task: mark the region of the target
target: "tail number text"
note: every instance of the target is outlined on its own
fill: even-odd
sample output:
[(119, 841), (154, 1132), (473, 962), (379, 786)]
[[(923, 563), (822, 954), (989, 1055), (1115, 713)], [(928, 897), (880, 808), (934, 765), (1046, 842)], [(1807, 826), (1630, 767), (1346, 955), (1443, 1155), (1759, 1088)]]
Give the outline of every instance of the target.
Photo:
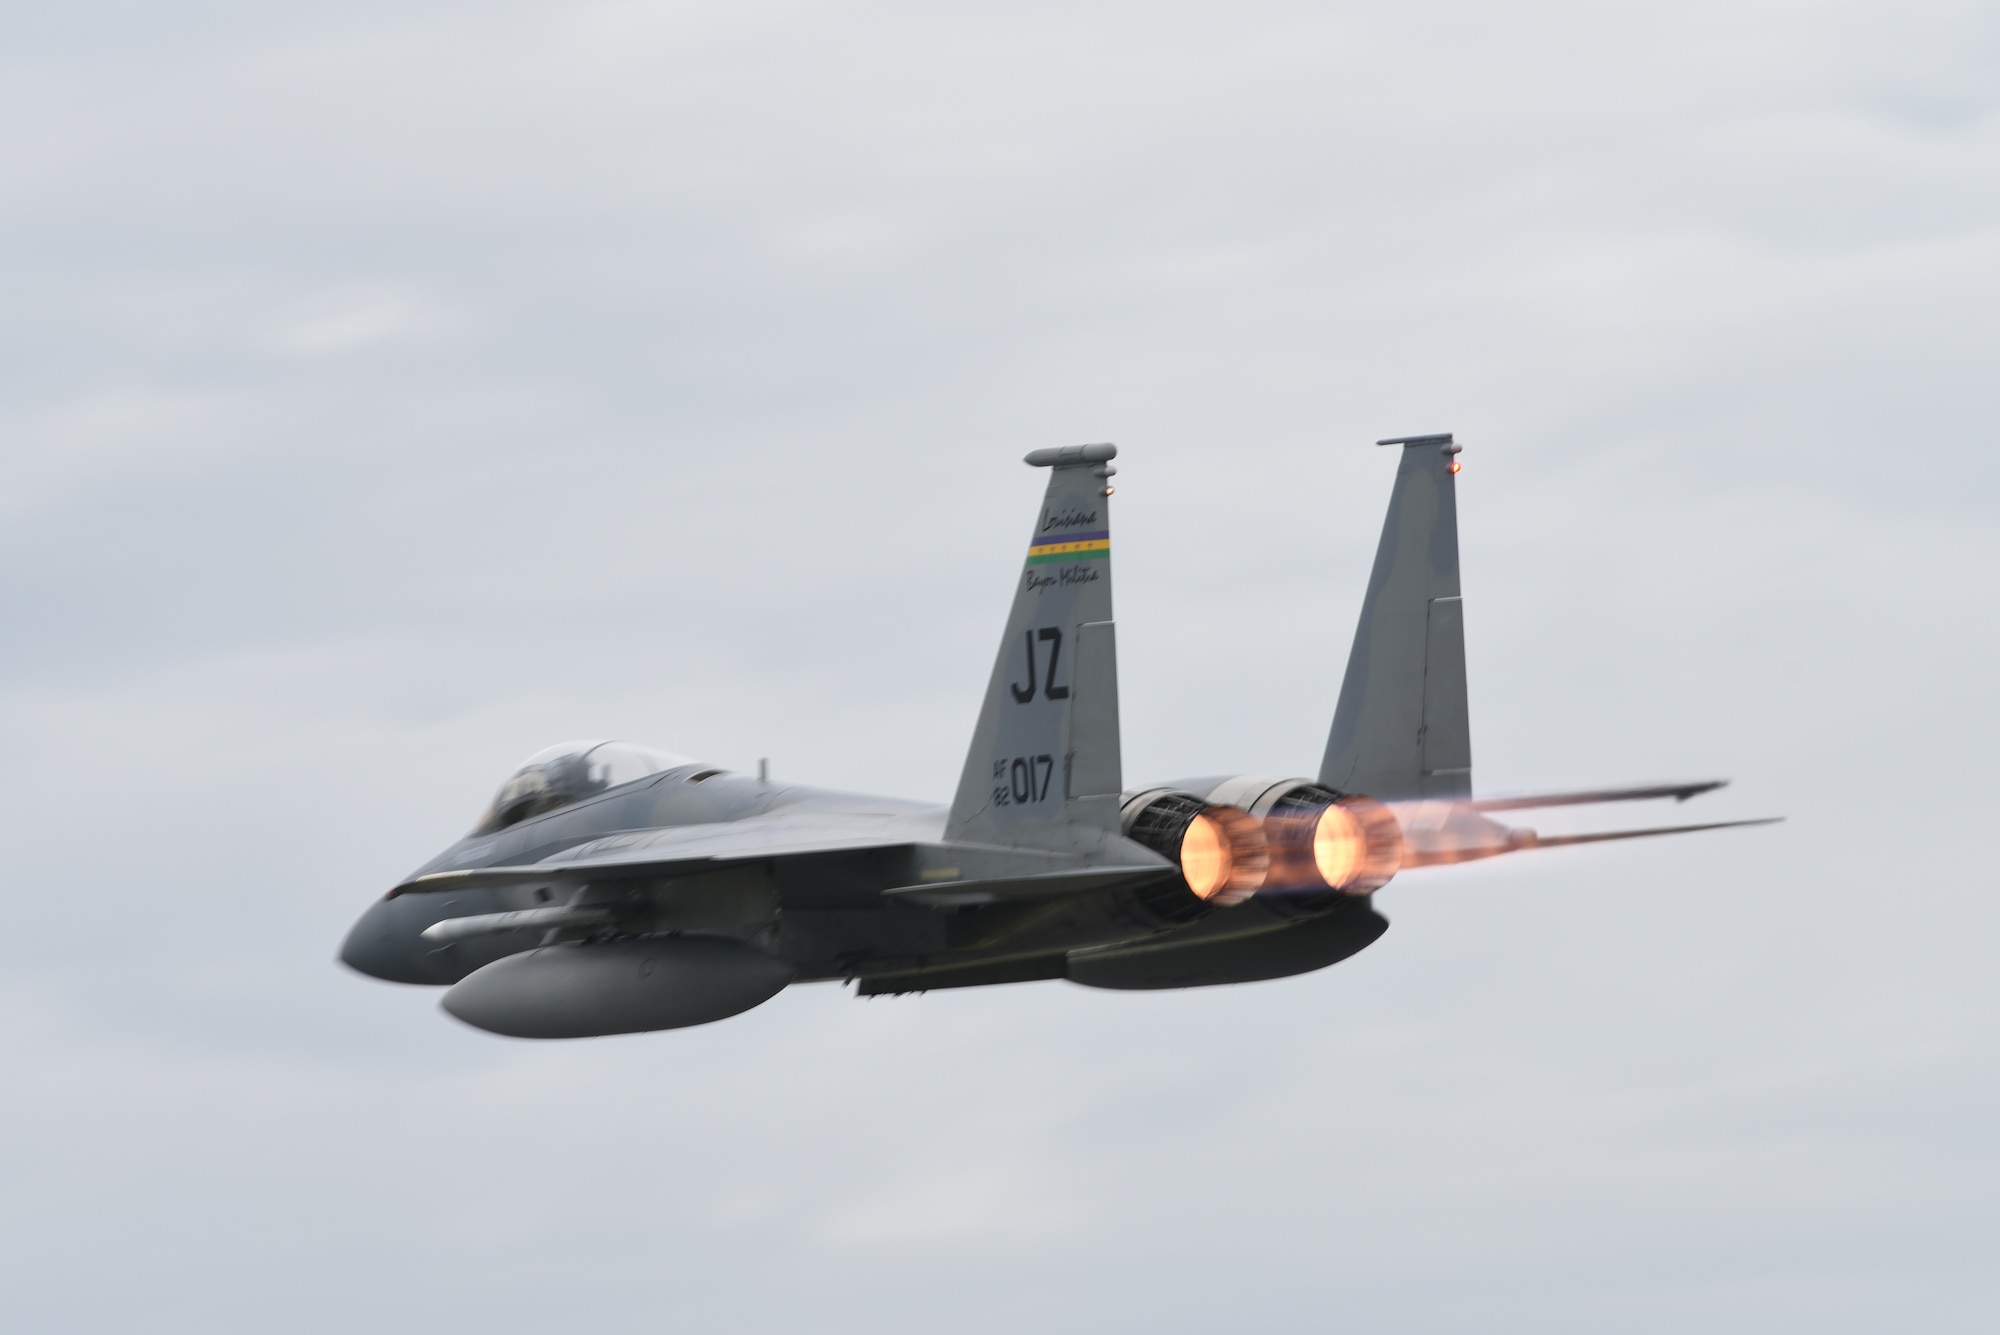
[(1009, 688), (1017, 704), (1026, 704), (1034, 699), (1037, 691), (1037, 640), (1048, 645), (1046, 676), (1040, 687), (1044, 697), (1050, 700), (1068, 699), (1070, 692), (1068, 687), (1055, 684), (1064, 633), (1058, 627), (1044, 627), (1037, 630), (1024, 630), (1026, 658), (1026, 684), (1010, 684)]
[(994, 805), (1000, 807), (1029, 805), (1048, 799), (1054, 766), (1054, 756), (1043, 754), (994, 760), (992, 798)]

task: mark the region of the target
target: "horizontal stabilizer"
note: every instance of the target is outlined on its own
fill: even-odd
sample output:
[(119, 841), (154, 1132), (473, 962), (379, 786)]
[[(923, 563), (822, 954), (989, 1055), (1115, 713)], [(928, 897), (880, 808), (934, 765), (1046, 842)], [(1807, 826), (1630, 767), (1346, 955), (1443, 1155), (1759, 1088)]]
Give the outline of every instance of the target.
[(1404, 870), (1474, 861), (1526, 850), (1774, 823), (1777, 818), (1728, 821), (1595, 833), (1541, 835), (1532, 828), (1507, 826), (1483, 813), (1479, 803), (1410, 803), (1391, 806), (1404, 834), (1401, 865)]
[(1515, 830), (1514, 834), (1519, 848), (1539, 848), (1631, 839), (1644, 837), (1773, 824), (1781, 822), (1784, 818), (1776, 817), (1619, 831), (1564, 835), (1542, 836), (1527, 830)]
[(1483, 799), (1465, 803), (1472, 809), (1485, 812), (1537, 809), (1565, 806), (1672, 798), (1679, 802), (1724, 787), (1729, 780), (1715, 780), (1675, 784), (1661, 784), (1624, 788), (1587, 790)]

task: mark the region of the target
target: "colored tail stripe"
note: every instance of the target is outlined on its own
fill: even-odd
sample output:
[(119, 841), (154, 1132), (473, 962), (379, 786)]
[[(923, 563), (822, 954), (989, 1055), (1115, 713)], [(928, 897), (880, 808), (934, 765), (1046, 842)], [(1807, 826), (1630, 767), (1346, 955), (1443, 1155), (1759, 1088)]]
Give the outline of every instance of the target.
[(1026, 563), (1030, 565), (1100, 559), (1107, 559), (1109, 555), (1109, 540), (1076, 541), (1053, 544), (1038, 544), (1030, 548)]
[(1109, 537), (1108, 531), (1095, 531), (1093, 532), (1076, 532), (1061, 534), (1047, 534), (1032, 539), (1030, 547), (1031, 554), (1037, 549), (1055, 545), (1085, 543), (1108, 543)]

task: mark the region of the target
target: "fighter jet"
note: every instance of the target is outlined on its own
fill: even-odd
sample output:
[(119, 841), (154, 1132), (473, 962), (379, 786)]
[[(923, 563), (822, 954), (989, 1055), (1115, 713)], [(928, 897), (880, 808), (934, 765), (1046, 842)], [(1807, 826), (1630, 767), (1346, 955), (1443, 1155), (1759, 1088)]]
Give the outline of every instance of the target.
[(755, 1007), (792, 983), (843, 980), (864, 996), (1056, 979), (1098, 988), (1163, 990), (1265, 980), (1325, 968), (1371, 945), (1389, 926), (1372, 897), (1402, 871), (1560, 845), (1757, 824), (1742, 820), (1550, 837), (1501, 822), (1496, 813), (1602, 802), (1691, 797), (1721, 786), (1714, 781), (1485, 799), (1473, 798), (1455, 499), (1460, 447), (1446, 434), (1389, 438), (1402, 456), (1323, 758), (1316, 777), (1215, 776), (1127, 787), (1121, 764), (1110, 523), (1112, 444), (1036, 450), (1024, 462), (1049, 474), (957, 790), (945, 806), (781, 784), (617, 740), (566, 743), (534, 754), (506, 779), (474, 829), (386, 892), (353, 926), (339, 957), (358, 972), (401, 983), (446, 987), (442, 1008), (470, 1026), (523, 1038), (568, 1038), (669, 1029), (715, 1021)]

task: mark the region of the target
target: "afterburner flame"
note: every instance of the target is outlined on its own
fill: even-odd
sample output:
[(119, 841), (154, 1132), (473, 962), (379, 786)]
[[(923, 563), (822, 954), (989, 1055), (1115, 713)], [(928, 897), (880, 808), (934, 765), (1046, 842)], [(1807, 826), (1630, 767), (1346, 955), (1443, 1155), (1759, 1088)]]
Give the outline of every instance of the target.
[(1315, 825), (1312, 840), (1312, 851), (1315, 870), (1328, 887), (1338, 889), (1345, 887), (1355, 879), (1364, 859), (1364, 840), (1360, 823), (1341, 805), (1331, 805), (1324, 809)]
[(1264, 889), (1276, 892), (1313, 892), (1329, 890), (1365, 896), (1387, 883), (1404, 865), (1403, 839), (1396, 817), (1385, 804), (1363, 797), (1347, 797), (1327, 804), (1276, 810), (1265, 818), (1264, 827), (1271, 847), (1272, 867)]
[(1256, 820), (1237, 807), (1218, 805), (1207, 807), (1190, 822), (1180, 842), (1180, 861), (1184, 880), (1196, 897), (1224, 907), (1248, 901), (1264, 884), (1271, 860), (1263, 829)]
[(1194, 817), (1183, 836), (1180, 851), (1180, 861), (1183, 877), (1194, 894), (1204, 900), (1212, 899), (1226, 884), (1230, 875), (1232, 859), (1221, 827), (1205, 813)]

